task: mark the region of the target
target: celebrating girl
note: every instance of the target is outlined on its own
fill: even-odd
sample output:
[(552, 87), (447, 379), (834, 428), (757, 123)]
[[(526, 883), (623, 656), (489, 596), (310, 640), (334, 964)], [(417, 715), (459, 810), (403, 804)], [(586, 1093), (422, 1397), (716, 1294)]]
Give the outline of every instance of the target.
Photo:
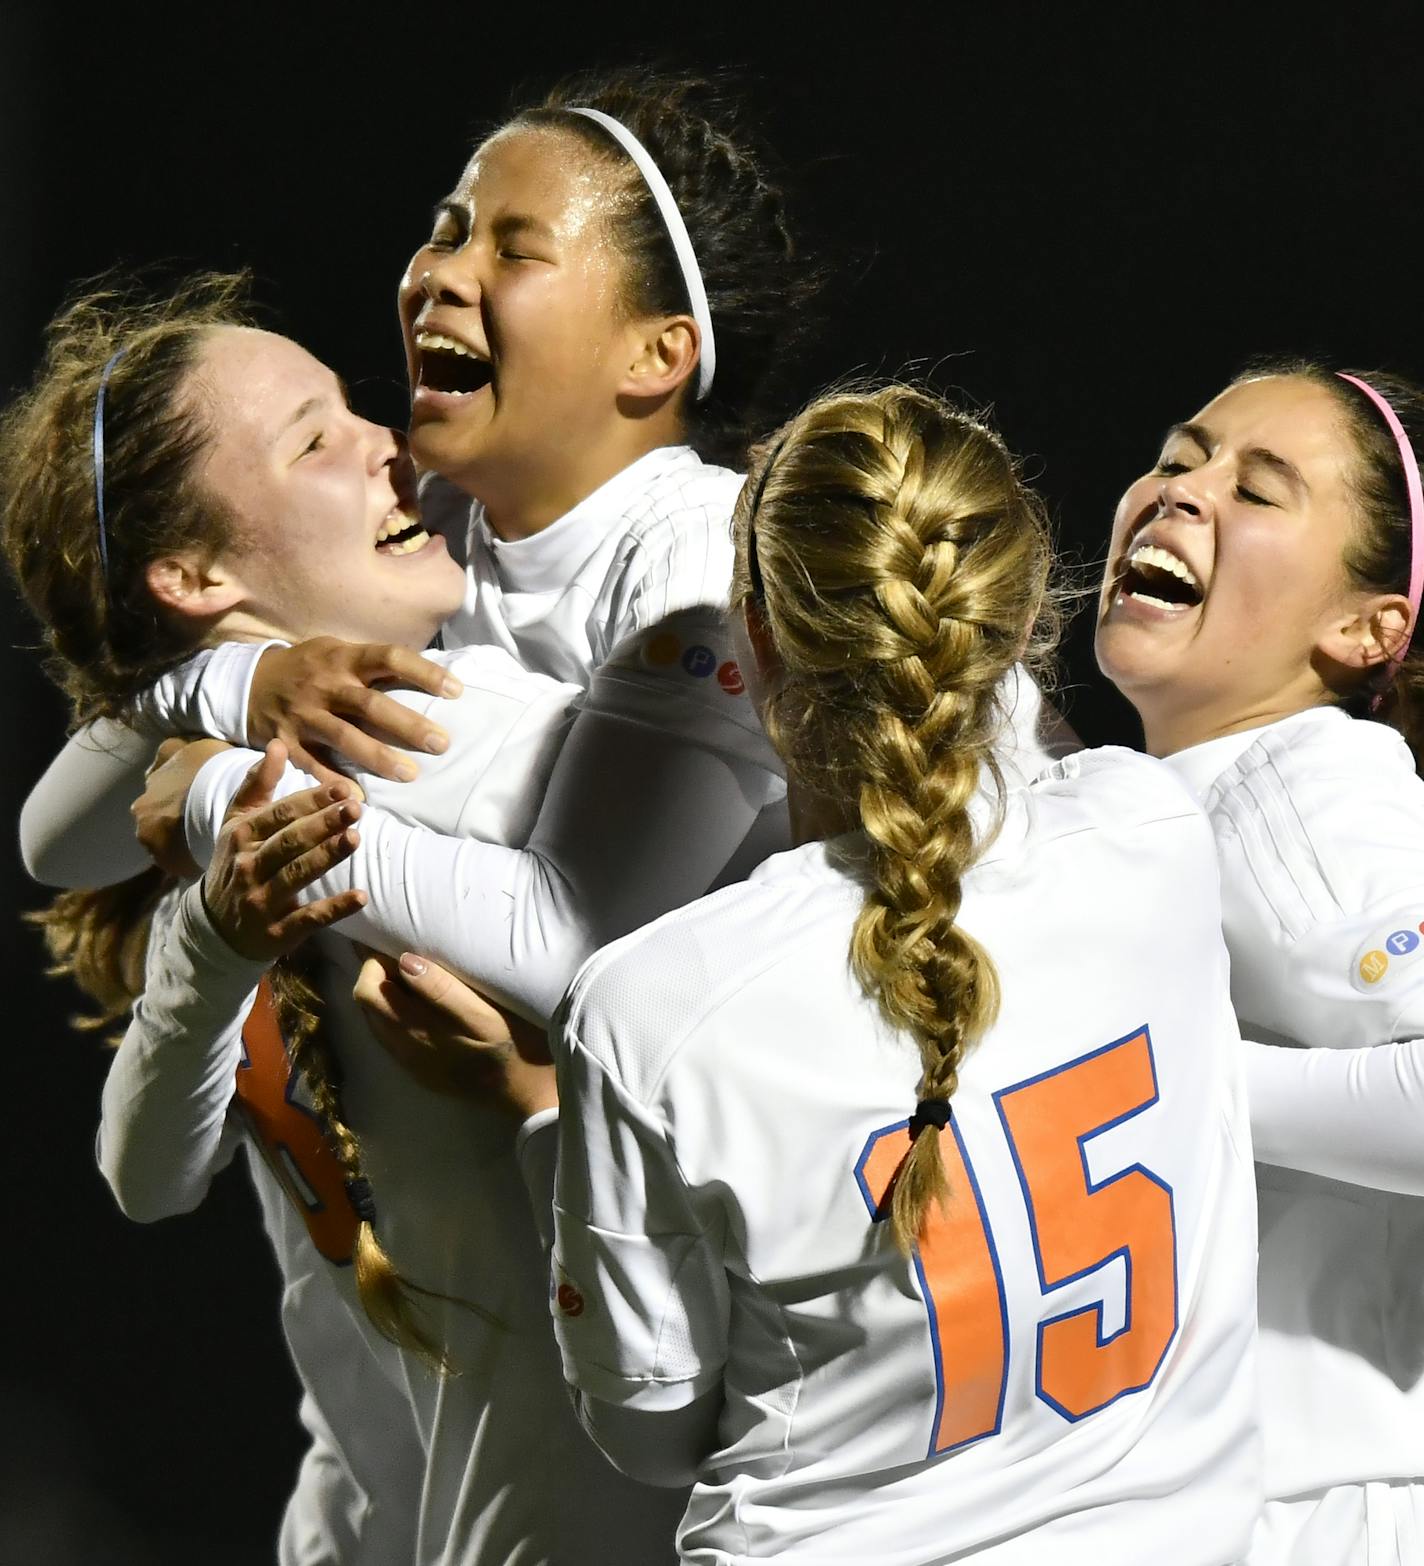
[(1253, 1566), (1413, 1563), (1424, 1549), (1424, 1298), (1418, 1280), (1424, 1245), (1424, 1046), (1424, 966), (1418, 961), (1424, 917), (1424, 785), (1417, 776), (1424, 655), (1415, 636), (1424, 572), (1424, 513), (1417, 456), (1424, 433), (1424, 393), (1401, 378), (1298, 362), (1250, 371), (1168, 435), (1155, 468), (1129, 488), (1117, 511), (1096, 641), (1101, 667), (1138, 708), (1149, 749), (1164, 757), (1203, 798), (1216, 836), (1235, 1006), (1246, 1037), (1259, 1197), (1262, 1396), (1268, 1506), (1250, 1557)]

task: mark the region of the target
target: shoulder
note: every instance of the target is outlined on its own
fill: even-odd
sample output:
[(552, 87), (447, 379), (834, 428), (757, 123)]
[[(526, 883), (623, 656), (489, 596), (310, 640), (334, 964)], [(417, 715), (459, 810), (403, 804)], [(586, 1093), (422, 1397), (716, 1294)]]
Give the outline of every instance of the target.
[(818, 964), (827, 951), (835, 971), (845, 971), (849, 931), (863, 894), (854, 875), (830, 870), (797, 875), (797, 860), (825, 858), (824, 844), (774, 856), (751, 881), (739, 883), (668, 914), (600, 950), (583, 967), (568, 994), (562, 1016), (566, 1033), (641, 1102), (654, 1098), (668, 1068), (696, 1039), (711, 1034), (728, 1005), (766, 992), (797, 988), (811, 952)]
[(1024, 792), (1033, 810), (1036, 838), (1046, 840), (1087, 832), (1111, 835), (1129, 833), (1161, 823), (1181, 824), (1207, 841), (1209, 833), (1203, 810), (1184, 783), (1160, 760), (1120, 747), (1102, 747), (1074, 752), (1052, 763)]
[(624, 508), (624, 547), (651, 560), (681, 555), (693, 561), (712, 551), (719, 562), (730, 557), (731, 539), (730, 518), (745, 477), (725, 468), (705, 463), (687, 447), (661, 449), (643, 460), (650, 465), (636, 488), (628, 495)]
[(1276, 724), (1252, 745), (1217, 780), (1204, 800), (1222, 853), (1247, 864), (1278, 902), (1293, 893), (1302, 920), (1350, 916), (1396, 894), (1400, 888), (1424, 885), (1424, 783), (1415, 774), (1413, 758), (1402, 738), (1386, 725), (1351, 718), (1337, 709), (1319, 709)]

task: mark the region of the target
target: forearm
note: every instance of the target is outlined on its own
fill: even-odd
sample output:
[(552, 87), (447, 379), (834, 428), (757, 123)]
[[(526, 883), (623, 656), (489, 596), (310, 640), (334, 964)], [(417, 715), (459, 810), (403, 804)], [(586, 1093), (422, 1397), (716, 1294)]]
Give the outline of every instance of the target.
[(1424, 1195), (1424, 1038), (1350, 1049), (1302, 1048), (1245, 1042), (1247, 1077), (1255, 1155), (1260, 1161), (1367, 1187), (1409, 1195)]
[(98, 1147), (99, 1165), (123, 1212), (144, 1223), (193, 1209), (201, 1202), (214, 1172), (224, 1163), (228, 1150), (224, 1132), (242, 1048), (241, 1029), (264, 965), (245, 961), (229, 950), (207, 920), (196, 884), (183, 894), (171, 929), (154, 942), (146, 987), (104, 1085)]
[(20, 849), (25, 868), (34, 879), (51, 887), (88, 888), (117, 884), (149, 868), (151, 861), (135, 836), (129, 807), (143, 790), (145, 773), (154, 756), (155, 740), (121, 724), (102, 719), (74, 734), (34, 787), (22, 808), (19, 825)]

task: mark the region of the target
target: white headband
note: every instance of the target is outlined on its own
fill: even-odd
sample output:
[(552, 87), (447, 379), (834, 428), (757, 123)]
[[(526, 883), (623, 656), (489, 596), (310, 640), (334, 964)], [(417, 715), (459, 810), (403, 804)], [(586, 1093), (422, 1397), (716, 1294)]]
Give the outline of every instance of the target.
[(636, 165), (656, 203), (678, 260), (694, 320), (699, 329), (701, 341), (696, 400), (703, 401), (712, 387), (716, 360), (714, 332), (705, 289), (688, 230), (669, 186), (648, 151), (628, 128), (607, 114), (591, 108), (576, 107), (567, 111), (593, 119), (613, 136)]

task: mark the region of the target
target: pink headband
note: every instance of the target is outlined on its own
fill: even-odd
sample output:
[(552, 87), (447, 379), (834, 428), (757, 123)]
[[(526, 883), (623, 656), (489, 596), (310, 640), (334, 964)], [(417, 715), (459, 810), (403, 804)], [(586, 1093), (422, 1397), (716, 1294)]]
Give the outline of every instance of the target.
[(1424, 590), (1424, 494), (1421, 490), (1420, 470), (1410, 440), (1394, 410), (1386, 398), (1358, 377), (1337, 371), (1339, 377), (1361, 390), (1381, 413), (1397, 445), (1409, 499), (1411, 526), (1411, 557), (1408, 596), (1411, 613), (1411, 621), (1404, 641), (1392, 660), (1397, 665), (1402, 663), (1409, 649), (1421, 609), (1421, 594)]

